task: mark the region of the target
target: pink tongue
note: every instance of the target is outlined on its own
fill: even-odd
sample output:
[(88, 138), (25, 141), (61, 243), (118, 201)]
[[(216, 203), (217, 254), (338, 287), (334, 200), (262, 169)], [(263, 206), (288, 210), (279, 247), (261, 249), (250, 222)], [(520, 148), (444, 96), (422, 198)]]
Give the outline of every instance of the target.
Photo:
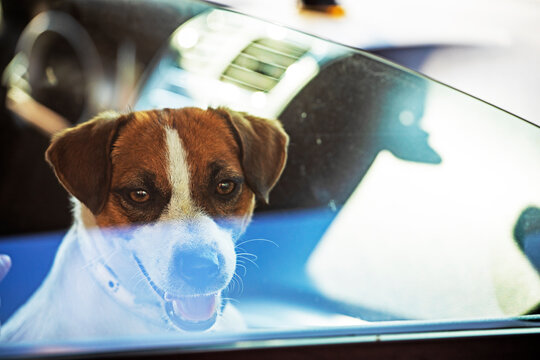
[(173, 309), (176, 314), (181, 316), (185, 320), (198, 322), (210, 319), (216, 310), (216, 302), (217, 294), (210, 295), (191, 297), (172, 298)]

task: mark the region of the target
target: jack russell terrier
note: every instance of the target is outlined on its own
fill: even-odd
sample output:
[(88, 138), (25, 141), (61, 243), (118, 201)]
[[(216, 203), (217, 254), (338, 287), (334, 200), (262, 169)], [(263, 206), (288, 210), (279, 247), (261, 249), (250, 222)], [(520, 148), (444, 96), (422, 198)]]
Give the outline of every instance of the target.
[(59, 247), (52, 269), (41, 286), (1, 329), (0, 340), (5, 341), (23, 341), (109, 338), (115, 336), (154, 334), (167, 331), (200, 331), (208, 329), (238, 329), (244, 325), (237, 310), (220, 297), (234, 275), (236, 266), (235, 242), (250, 221), (257, 199), (268, 202), (269, 193), (279, 179), (286, 162), (288, 138), (278, 120), (267, 120), (223, 108), (213, 109), (184, 108), (135, 112), (125, 115), (106, 113), (54, 137), (45, 155), (60, 182), (73, 197), (74, 223)]

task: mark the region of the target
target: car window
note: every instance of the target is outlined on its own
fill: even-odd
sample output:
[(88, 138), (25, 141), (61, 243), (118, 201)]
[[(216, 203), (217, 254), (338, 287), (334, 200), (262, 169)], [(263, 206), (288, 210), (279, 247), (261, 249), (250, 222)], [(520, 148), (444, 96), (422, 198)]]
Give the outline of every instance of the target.
[[(178, 27), (144, 71), (123, 109), (118, 105), (105, 109), (88, 103), (70, 116), (58, 107), (56, 129), (79, 124), (78, 130), (57, 135), (47, 155), (52, 184), (74, 196), (75, 227), (52, 225), (45, 233), (3, 231), (0, 253), (10, 255), (11, 269), (0, 285), (2, 328), (6, 351), (23, 351), (10, 343), (55, 344), (84, 341), (100, 349), (130, 348), (139, 340), (145, 345), (232, 346), (240, 341), (307, 337), (320, 330), (325, 336), (439, 330), (531, 326), (540, 301), (540, 188), (540, 131), (535, 125), (463, 93), (363, 51), (350, 48), (230, 11), (204, 6)], [(9, 97), (28, 97), (24, 76), (16, 72), (26, 65), (20, 52), (4, 73)], [(85, 313), (83, 326), (70, 327), (70, 319), (60, 319), (63, 305), (66, 313)], [(56, 207), (52, 199), (37, 206), (44, 221)], [(27, 127), (22, 109), (11, 106), (9, 114)], [(94, 287), (102, 292), (100, 297), (76, 297)], [(54, 295), (58, 300), (50, 310), (38, 307)], [(6, 176), (3, 187), (24, 191)], [(33, 203), (19, 203), (22, 213), (32, 213)], [(107, 92), (89, 85), (96, 101)], [(102, 110), (121, 111), (98, 116), (94, 123), (85, 122)], [(34, 316), (46, 334), (28, 323)], [(27, 173), (26, 186), (40, 180)], [(69, 207), (66, 195), (61, 196), (64, 212)], [(93, 64), (63, 63), (67, 68)], [(66, 16), (61, 18), (69, 28), (73, 19)], [(177, 281), (168, 273), (185, 274)], [(64, 325), (47, 327), (47, 321)], [(49, 71), (49, 87), (55, 76)], [(42, 317), (49, 310), (54, 318)]]

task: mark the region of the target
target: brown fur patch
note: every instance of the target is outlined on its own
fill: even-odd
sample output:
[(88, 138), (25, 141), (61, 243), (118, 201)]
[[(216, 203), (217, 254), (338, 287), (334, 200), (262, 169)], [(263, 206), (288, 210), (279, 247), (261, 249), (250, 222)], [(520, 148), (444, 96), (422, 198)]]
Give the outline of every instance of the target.
[[(171, 126), (177, 130), (182, 141), (191, 173), (190, 181), (191, 193), (195, 205), (207, 214), (214, 218), (227, 217), (235, 217), (242, 221), (242, 228), (247, 224), (254, 207), (254, 193), (245, 183), (245, 177), (240, 158), (240, 149), (225, 119), (212, 111), (195, 108), (188, 108), (180, 110), (169, 110)], [(233, 180), (236, 184), (236, 191), (229, 196), (221, 196), (216, 191), (219, 182), (224, 180)]]
[[(112, 170), (111, 191), (102, 212), (97, 215), (97, 224), (103, 227), (117, 226), (156, 221), (169, 202), (172, 191), (169, 176), (166, 141), (164, 127), (170, 127), (178, 132), (186, 155), (190, 173), (190, 190), (194, 204), (205, 213), (213, 218), (232, 217), (238, 218), (241, 232), (248, 223), (254, 208), (254, 193), (245, 183), (240, 156), (240, 149), (225, 119), (214, 112), (193, 108), (167, 109), (159, 111), (136, 112), (130, 122), (122, 128), (113, 146), (111, 154)], [(126, 194), (140, 188), (151, 191), (152, 202), (144, 206), (131, 204)], [(218, 182), (231, 179), (237, 183), (235, 193), (230, 196), (222, 196), (216, 193)]]
[(118, 132), (129, 120), (130, 116), (123, 116), (109, 112), (100, 114), (90, 121), (64, 131), (55, 136), (46, 152), (46, 160), (52, 166), (57, 177), (66, 190), (82, 202), (94, 213), (99, 213), (102, 209), (109, 194), (111, 177), (110, 148)]
[[(122, 128), (111, 150), (112, 176), (109, 197), (102, 212), (97, 215), (97, 222), (99, 226), (115, 226), (155, 221), (169, 201), (171, 192), (171, 187), (168, 177), (168, 168), (167, 151), (162, 117), (160, 111), (150, 111), (148, 112), (135, 112), (129, 123)], [(129, 201), (129, 193), (138, 189), (143, 189), (150, 192), (151, 200), (148, 204), (140, 205)]]
[[(93, 212), (98, 226), (110, 227), (157, 221), (169, 203), (173, 192), (170, 181), (166, 128), (177, 130), (185, 154), (189, 173), (191, 198), (196, 208), (217, 220), (234, 217), (234, 227), (241, 232), (248, 223), (255, 205), (255, 194), (264, 201), (280, 175), (286, 158), (287, 137), (278, 122), (253, 117), (225, 109), (203, 110), (196, 108), (183, 108), (145, 111), (114, 117), (103, 114), (84, 124), (69, 130), (55, 138), (47, 153), (47, 157), (63, 185)], [(234, 190), (229, 195), (217, 191), (219, 182), (234, 183)], [(137, 202), (132, 195), (143, 190), (149, 194), (149, 201)]]

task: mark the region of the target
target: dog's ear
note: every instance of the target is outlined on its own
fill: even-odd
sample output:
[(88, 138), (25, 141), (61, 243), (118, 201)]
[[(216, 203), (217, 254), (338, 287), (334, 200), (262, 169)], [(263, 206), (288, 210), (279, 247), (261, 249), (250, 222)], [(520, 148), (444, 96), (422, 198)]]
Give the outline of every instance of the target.
[(248, 186), (252, 189), (258, 199), (268, 203), (269, 199), (269, 193), (276, 184), (284, 169), (287, 157), (287, 148), (289, 139), (282, 126), (278, 120), (270, 120), (257, 117), (244, 113), (236, 112), (226, 108), (211, 109), (217, 112), (227, 120), (240, 147), (242, 165)]
[(72, 128), (65, 130), (54, 136), (50, 145), (45, 154), (46, 161), (52, 166), (57, 177), (66, 190), (83, 203), (96, 215), (101, 211), (106, 201), (110, 189), (111, 173), (111, 165), (110, 154), (112, 145), (120, 126), (124, 124), (129, 117), (111, 112), (101, 114), (89, 121)]

